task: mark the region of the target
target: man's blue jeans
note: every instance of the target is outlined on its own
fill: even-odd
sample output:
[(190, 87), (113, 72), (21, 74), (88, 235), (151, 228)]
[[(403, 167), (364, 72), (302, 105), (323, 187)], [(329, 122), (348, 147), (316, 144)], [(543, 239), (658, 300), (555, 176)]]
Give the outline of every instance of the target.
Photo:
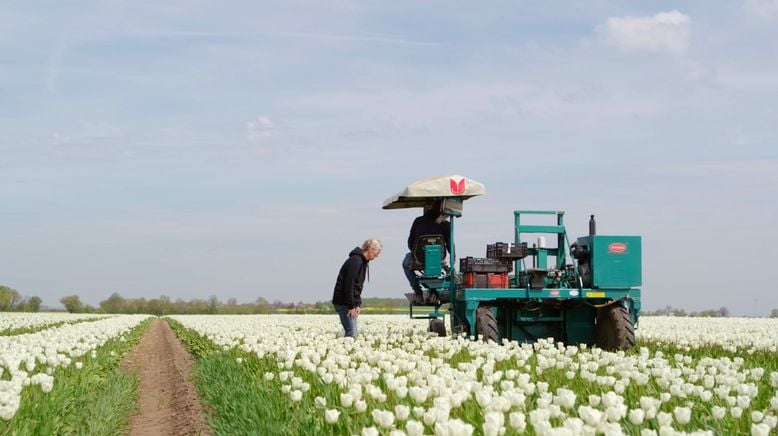
[(340, 305), (334, 305), (335, 309), (339, 315), (341, 323), (344, 329), (346, 337), (356, 337), (356, 320), (349, 317), (348, 314), (349, 309), (348, 306)]
[(413, 270), (409, 269), (409, 266), (413, 259), (413, 254), (410, 252), (408, 252), (402, 262), (403, 270), (408, 281), (412, 289), (416, 295), (422, 295), (422, 289), (420, 284), (418, 278)]

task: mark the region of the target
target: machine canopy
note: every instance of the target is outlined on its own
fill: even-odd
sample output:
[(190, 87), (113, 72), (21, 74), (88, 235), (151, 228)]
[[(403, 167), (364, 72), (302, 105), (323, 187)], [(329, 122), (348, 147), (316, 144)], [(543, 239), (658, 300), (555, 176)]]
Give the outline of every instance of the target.
[(394, 209), (423, 207), (431, 201), (440, 198), (446, 199), (447, 198), (464, 200), (485, 194), (485, 188), (483, 184), (474, 180), (458, 175), (453, 175), (449, 176), (433, 177), (415, 181), (411, 183), (403, 190), (385, 200), (383, 204), (383, 209)]

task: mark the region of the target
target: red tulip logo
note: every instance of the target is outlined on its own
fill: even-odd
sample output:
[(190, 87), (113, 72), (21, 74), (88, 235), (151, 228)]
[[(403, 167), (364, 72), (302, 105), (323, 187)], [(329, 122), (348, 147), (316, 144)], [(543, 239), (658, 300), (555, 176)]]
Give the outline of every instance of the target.
[(626, 252), (627, 248), (626, 244), (619, 242), (613, 242), (615, 243), (611, 243), (608, 247), (608, 250), (610, 253), (619, 254)]
[(452, 194), (456, 195), (460, 195), (464, 193), (466, 189), (465, 183), (465, 179), (464, 178), (457, 182), (452, 178), (450, 180), (450, 190)]

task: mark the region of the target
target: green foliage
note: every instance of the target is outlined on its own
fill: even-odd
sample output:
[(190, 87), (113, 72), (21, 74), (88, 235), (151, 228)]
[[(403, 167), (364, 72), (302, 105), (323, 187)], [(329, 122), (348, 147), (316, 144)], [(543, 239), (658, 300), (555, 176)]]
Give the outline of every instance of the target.
[(40, 297), (36, 296), (31, 296), (27, 301), (27, 311), (32, 312), (39, 312), (41, 303), (42, 303), (42, 299)]
[[(160, 316), (175, 314), (267, 314), (273, 313), (286, 314), (333, 314), (334, 310), (332, 303), (328, 300), (319, 301), (314, 303), (284, 303), (277, 301), (270, 303), (265, 298), (259, 297), (252, 303), (238, 303), (235, 298), (229, 298), (225, 304), (215, 294), (206, 299), (194, 299), (187, 301), (179, 299), (174, 302), (168, 297), (163, 295), (156, 299), (134, 298), (125, 298), (117, 293), (112, 293), (109, 298), (100, 302), (98, 311), (102, 313), (121, 314), (150, 314)], [(362, 313), (369, 314), (408, 314), (408, 301), (404, 298), (363, 298)], [(96, 311), (93, 307), (83, 304), (77, 294), (63, 297), (60, 301), (70, 313), (91, 313)], [(420, 314), (429, 309), (419, 308)]]
[(83, 309), (83, 305), (78, 295), (70, 295), (61, 298), (60, 301), (65, 307), (68, 312), (73, 313), (80, 313)]
[(19, 292), (14, 289), (4, 285), (0, 285), (0, 312), (4, 311), (8, 311), (12, 309), (18, 302), (21, 297), (20, 296)]
[(44, 393), (37, 387), (29, 387), (22, 392), (21, 406), (14, 417), (9, 421), (0, 421), (0, 436), (11, 435), (17, 436), (66, 434), (95, 435), (122, 434), (136, 405), (137, 393), (137, 377), (116, 369), (125, 354), (137, 344), (151, 321), (147, 320), (124, 336), (107, 342), (98, 350), (96, 358), (82, 357), (83, 366), (80, 370), (73, 365), (56, 370), (55, 375), (54, 387), (50, 393)]
[(185, 345), (190, 352), (191, 353), (198, 357), (203, 357), (222, 351), (222, 350), (213, 344), (213, 342), (203, 337), (193, 330), (185, 328), (178, 322), (169, 318), (165, 318), (165, 320), (171, 327), (174, 331), (176, 335)]
[(687, 313), (683, 308), (674, 308), (669, 305), (653, 311), (642, 309), (640, 314), (643, 316), (670, 316), (683, 317), (687, 316), (692, 317), (730, 317), (730, 310), (726, 307), (721, 307), (718, 309), (710, 309), (698, 311), (692, 311)]

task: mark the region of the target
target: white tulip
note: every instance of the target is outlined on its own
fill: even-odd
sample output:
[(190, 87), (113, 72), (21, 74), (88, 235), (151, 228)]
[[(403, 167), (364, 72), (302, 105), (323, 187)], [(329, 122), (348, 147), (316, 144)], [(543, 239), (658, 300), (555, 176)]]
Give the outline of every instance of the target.
[(751, 427), (751, 435), (754, 436), (769, 436), (770, 432), (770, 427), (767, 425), (763, 423), (760, 423), (756, 424), (752, 424)]
[(642, 424), (644, 420), (645, 416), (645, 411), (641, 409), (637, 408), (639, 409), (633, 409), (629, 411), (629, 420), (632, 424), (637, 426)]
[(406, 424), (405, 429), (408, 436), (422, 436), (424, 433), (424, 425), (417, 421), (413, 420), (409, 420)]

